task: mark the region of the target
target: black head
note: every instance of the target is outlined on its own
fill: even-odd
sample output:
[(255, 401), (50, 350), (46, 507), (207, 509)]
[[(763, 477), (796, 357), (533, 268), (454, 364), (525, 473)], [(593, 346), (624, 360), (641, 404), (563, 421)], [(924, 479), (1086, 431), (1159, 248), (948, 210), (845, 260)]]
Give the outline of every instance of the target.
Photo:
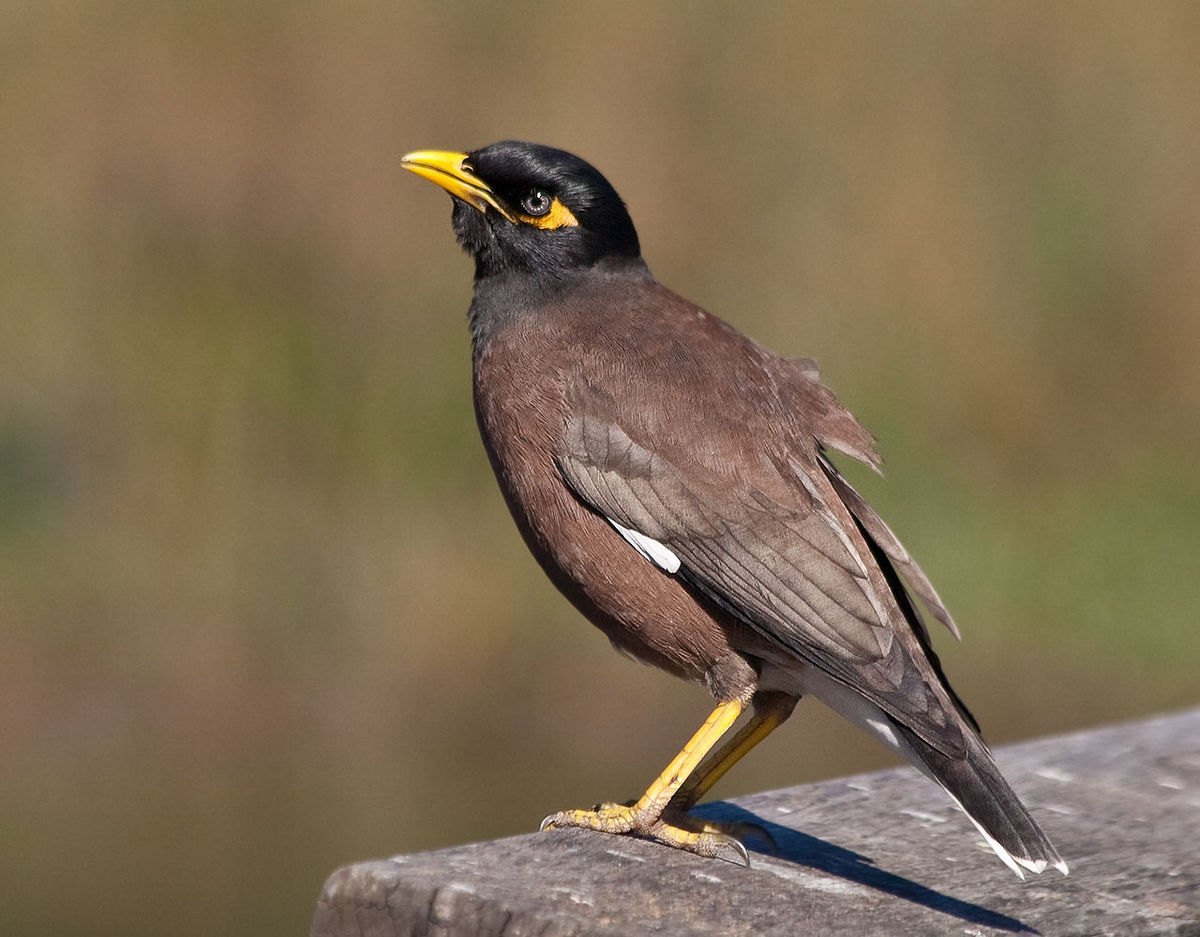
[(503, 272), (520, 272), (538, 277), (561, 278), (609, 259), (637, 259), (640, 255), (637, 234), (622, 201), (609, 182), (589, 164), (568, 152), (541, 145), (505, 140), (465, 154), (436, 151), (413, 152), (404, 157), (402, 165), (446, 189), (454, 199), (453, 225), (460, 244), (476, 259), (476, 279)]

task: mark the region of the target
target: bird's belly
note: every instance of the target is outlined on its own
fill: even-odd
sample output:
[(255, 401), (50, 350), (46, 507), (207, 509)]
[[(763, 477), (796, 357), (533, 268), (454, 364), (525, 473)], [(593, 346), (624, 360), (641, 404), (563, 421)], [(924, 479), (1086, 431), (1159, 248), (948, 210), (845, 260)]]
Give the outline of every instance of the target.
[(576, 501), (560, 480), (554, 480), (560, 490), (552, 500), (535, 496), (532, 511), (521, 497), (510, 498), (510, 506), (532, 552), (556, 586), (620, 650), (691, 681), (702, 681), (724, 660), (735, 654), (728, 633), (705, 606), (676, 580), (639, 554), (603, 519)]
[(549, 578), (571, 603), (609, 638), (616, 649), (685, 679), (706, 684), (718, 698), (747, 697), (754, 688), (756, 673), (738, 650), (737, 632), (742, 630), (689, 592), (680, 582), (640, 555), (607, 521), (583, 505), (568, 488), (555, 467), (549, 448), (539, 440), (503, 434), (504, 419), (492, 421), (481, 411), (480, 428), (504, 498), (527, 545)]

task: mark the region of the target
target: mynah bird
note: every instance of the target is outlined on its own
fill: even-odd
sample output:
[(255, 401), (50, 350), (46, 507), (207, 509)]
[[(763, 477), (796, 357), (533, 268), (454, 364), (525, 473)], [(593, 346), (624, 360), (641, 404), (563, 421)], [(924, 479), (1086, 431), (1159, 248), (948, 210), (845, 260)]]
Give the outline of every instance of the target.
[[(572, 827), (640, 836), (709, 857), (731, 848), (745, 861), (746, 826), (706, 821), (687, 813), (731, 767), (789, 717), (801, 696), (814, 696), (900, 753), (959, 804), (995, 852), (1016, 874), (1068, 867), (1000, 772), (971, 715), (948, 683), (930, 640), (923, 613), (958, 632), (929, 580), (890, 529), (833, 465), (833, 450), (879, 469), (875, 440), (822, 382), (811, 359), (780, 357), (659, 283), (643, 261), (635, 228), (619, 194), (592, 165), (560, 149), (507, 140), (467, 153), (421, 150), (404, 156), (402, 165), (450, 193), (454, 234), (476, 263), (469, 314), (476, 419), (501, 491), (528, 547), (556, 587), (623, 652), (708, 688), (717, 706), (639, 800), (551, 814), (542, 829)], [(730, 735), (745, 710), (750, 718)]]

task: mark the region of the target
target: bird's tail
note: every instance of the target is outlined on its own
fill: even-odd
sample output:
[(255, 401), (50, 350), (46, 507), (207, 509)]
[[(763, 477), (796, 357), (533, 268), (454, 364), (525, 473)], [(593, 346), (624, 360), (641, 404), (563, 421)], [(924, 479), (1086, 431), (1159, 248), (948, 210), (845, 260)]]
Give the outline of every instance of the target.
[(1025, 869), (1038, 874), (1051, 865), (1066, 876), (1068, 866), (1004, 778), (983, 741), (971, 731), (964, 732), (966, 757), (953, 758), (931, 746), (909, 729), (892, 719), (898, 732), (917, 757), (916, 765), (942, 786), (964, 811), (1002, 861), (1023, 879)]

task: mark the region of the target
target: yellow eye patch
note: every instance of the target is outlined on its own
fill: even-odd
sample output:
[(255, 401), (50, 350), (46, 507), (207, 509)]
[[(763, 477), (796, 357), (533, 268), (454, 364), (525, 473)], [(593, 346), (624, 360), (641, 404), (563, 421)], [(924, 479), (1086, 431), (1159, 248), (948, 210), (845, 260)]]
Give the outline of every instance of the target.
[(556, 197), (552, 203), (550, 208), (545, 214), (538, 216), (532, 216), (518, 212), (517, 217), (520, 222), (528, 224), (544, 230), (553, 230), (564, 227), (580, 226), (574, 214)]

